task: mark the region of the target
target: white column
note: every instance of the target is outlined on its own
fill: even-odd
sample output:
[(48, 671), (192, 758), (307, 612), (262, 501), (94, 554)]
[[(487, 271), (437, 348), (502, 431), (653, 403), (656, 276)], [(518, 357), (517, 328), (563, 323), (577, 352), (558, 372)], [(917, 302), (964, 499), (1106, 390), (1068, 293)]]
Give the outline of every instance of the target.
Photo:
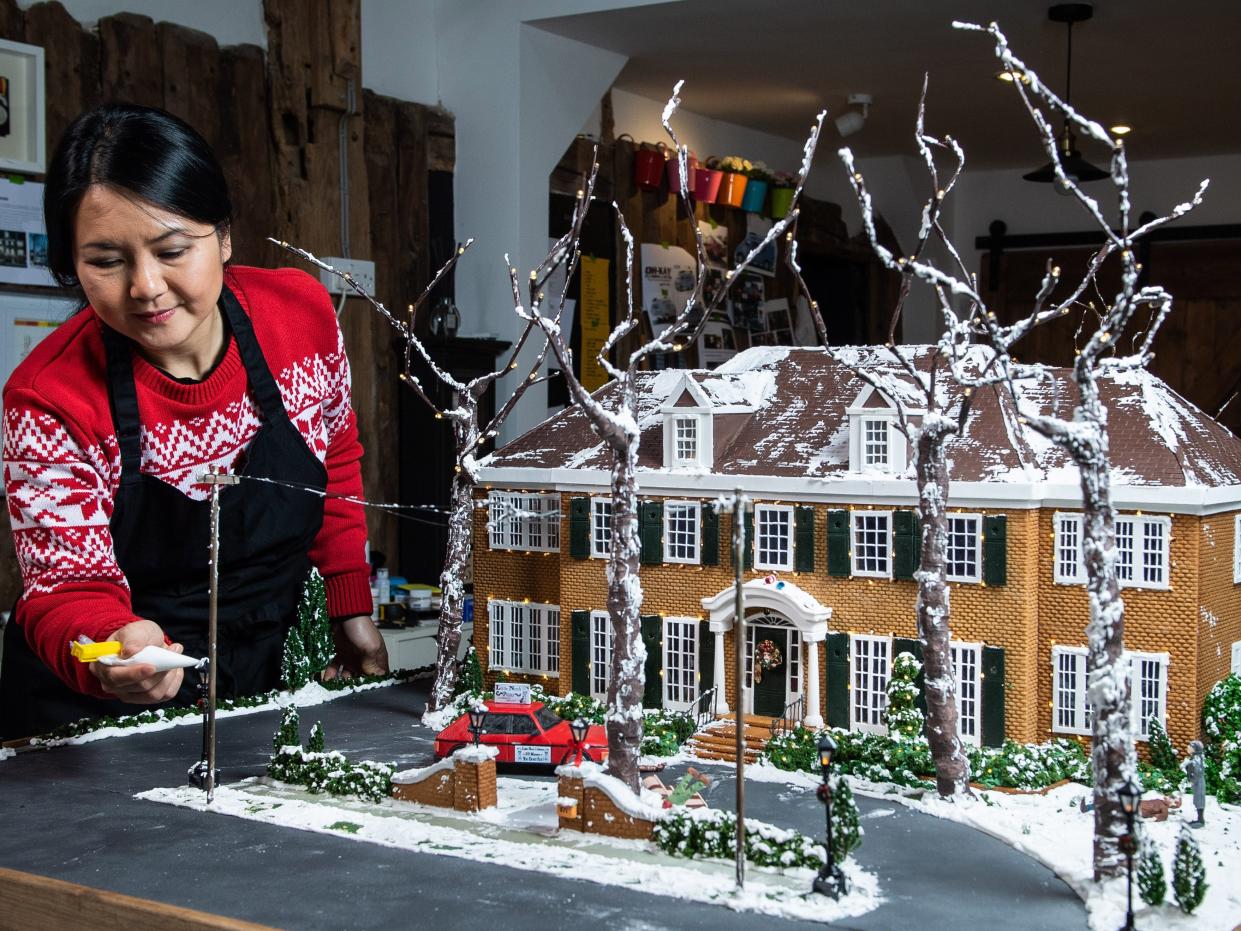
[(714, 710), (717, 715), (728, 714), (729, 708), (726, 699), (726, 677), (724, 643), (725, 631), (713, 631), (714, 643), (714, 676), (717, 687)]
[(808, 655), (806, 659), (807, 674), (806, 679), (806, 711), (804, 723), (807, 727), (822, 727), (824, 723), (821, 713), (820, 702), (820, 676), (818, 650), (820, 642), (804, 641), (808, 649)]

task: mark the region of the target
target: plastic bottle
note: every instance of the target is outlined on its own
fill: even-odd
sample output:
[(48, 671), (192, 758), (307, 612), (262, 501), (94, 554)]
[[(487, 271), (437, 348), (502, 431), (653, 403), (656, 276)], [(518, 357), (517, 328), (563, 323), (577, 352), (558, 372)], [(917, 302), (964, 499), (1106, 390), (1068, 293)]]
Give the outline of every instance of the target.
[(391, 600), (390, 575), (388, 568), (377, 568), (376, 575), (377, 596), (379, 604), (386, 604)]

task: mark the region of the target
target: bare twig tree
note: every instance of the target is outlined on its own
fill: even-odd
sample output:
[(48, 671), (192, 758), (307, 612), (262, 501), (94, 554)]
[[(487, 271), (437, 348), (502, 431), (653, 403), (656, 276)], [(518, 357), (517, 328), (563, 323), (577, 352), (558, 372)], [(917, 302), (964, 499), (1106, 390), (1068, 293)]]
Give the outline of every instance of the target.
[[(645, 648), (640, 637), (639, 612), (642, 600), (637, 500), (638, 476), (637, 374), (656, 353), (676, 353), (696, 340), (713, 310), (723, 301), (725, 288), (704, 305), (703, 298), (707, 272), (704, 245), (695, 225), (699, 269), (696, 283), (684, 309), (668, 327), (637, 346), (624, 363), (613, 363), (612, 356), (623, 339), (640, 330), (640, 316), (633, 297), (634, 240), (617, 205), (613, 204), (626, 251), (625, 316), (607, 337), (596, 359), (614, 382), (592, 395), (574, 375), (573, 354), (557, 319), (544, 313), (544, 300), (535, 281), (531, 281), (525, 303), (515, 268), (510, 274), (516, 314), (541, 328), (565, 377), (571, 397), (611, 452), (611, 549), (607, 567), (608, 601), (613, 647), (606, 717), (609, 747), (608, 772), (638, 791), (638, 759), (642, 735)], [(797, 205), (825, 114), (821, 113), (808, 141), (793, 207), (788, 216), (774, 224), (761, 243), (728, 275), (731, 281), (792, 225), (797, 216)], [(663, 112), (663, 124), (676, 145), (683, 192), (687, 191), (687, 148), (679, 143), (669, 121), (679, 105), (680, 82)], [(579, 193), (577, 211), (584, 212), (593, 192), (593, 171), (590, 184)], [(693, 216), (693, 202), (685, 192), (687, 212)], [(572, 242), (573, 262), (577, 258), (578, 242)]]
[[(457, 657), (460, 643), (464, 603), (464, 580), (470, 561), (473, 520), (474, 494), (478, 484), (478, 454), (483, 443), (494, 437), (525, 391), (548, 378), (538, 374), (548, 350), (545, 342), (526, 375), (486, 424), (480, 423), (480, 404), (489, 389), (506, 373), (518, 369), (518, 359), (535, 327), (528, 323), (501, 368), (462, 382), (436, 363), (415, 331), (416, 316), (438, 284), (455, 266), (474, 240), (462, 243), (407, 312), (408, 320), (401, 320), (347, 274), (341, 272), (304, 250), (282, 242), (278, 244), (314, 265), (338, 276), (385, 317), (405, 343), (403, 380), (438, 418), (451, 422), (455, 444), (455, 459), (450, 501), (447, 549), (441, 579), (442, 598), (438, 623), (436, 673), (427, 705), (428, 713), (444, 707), (453, 696), (458, 674)], [(572, 230), (559, 240), (532, 276), (540, 288), (568, 253), (568, 245), (579, 237), (582, 217), (577, 217)], [(412, 370), (414, 358), (420, 359), (435, 379), (449, 391), (449, 404), (437, 403)], [(563, 295), (555, 320), (563, 308)]]
[[(1058, 184), (1081, 204), (1106, 238), (1092, 258), (1081, 280), (1053, 301), (1062, 272), (1050, 262), (1029, 315), (1007, 325), (1000, 322), (981, 295), (975, 281), (945, 236), (952, 266), (947, 272), (922, 257), (896, 259), (903, 272), (930, 285), (945, 316), (959, 303), (969, 310), (959, 318), (967, 321), (974, 340), (985, 345), (990, 356), (982, 368), (980, 385), (1002, 380), (1024, 424), (1062, 448), (1080, 470), (1084, 515), (1082, 544), (1090, 608), (1087, 628), (1089, 697), (1093, 709), (1092, 760), (1094, 771), (1094, 870), (1097, 878), (1116, 875), (1124, 868), (1118, 842), (1126, 827), (1117, 791), (1136, 772), (1132, 725), (1129, 719), (1129, 676), (1123, 656), (1123, 603), (1118, 594), (1114, 516), (1110, 490), (1107, 413), (1100, 396), (1099, 379), (1145, 366), (1151, 358), (1154, 337), (1171, 308), (1171, 295), (1157, 286), (1140, 286), (1135, 241), (1198, 206), (1207, 183), (1203, 183), (1190, 201), (1177, 206), (1168, 214), (1131, 229), (1128, 163), (1122, 140), (1111, 138), (1099, 124), (1080, 115), (1043, 84), (1037, 74), (1012, 54), (999, 27), (957, 23), (955, 27), (990, 34), (1002, 66), (1014, 76), (1014, 83), (1052, 161)], [(1070, 373), (1080, 396), (1071, 421), (1037, 410), (1019, 385), (1055, 377), (1040, 364), (1018, 364), (1011, 349), (1035, 327), (1070, 313), (1089, 289), (1098, 289), (1098, 271), (1111, 255), (1121, 262), (1121, 289), (1094, 319), (1085, 317), (1082, 327), (1088, 332)], [(1117, 194), (1118, 229), (1108, 224), (1097, 201), (1064, 171), (1054, 129), (1038, 102), (1059, 113), (1081, 133), (1111, 148), (1111, 178)], [(1135, 326), (1134, 349), (1127, 355), (1119, 355), (1120, 336)], [(1150, 314), (1139, 320), (1142, 308)]]

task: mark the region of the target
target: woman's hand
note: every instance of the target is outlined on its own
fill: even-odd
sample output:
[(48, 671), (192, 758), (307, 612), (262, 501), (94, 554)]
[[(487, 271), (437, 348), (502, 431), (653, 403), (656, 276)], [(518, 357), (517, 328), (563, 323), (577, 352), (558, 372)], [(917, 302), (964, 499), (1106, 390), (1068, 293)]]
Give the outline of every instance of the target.
[(352, 675), (386, 675), (389, 671), (386, 645), (378, 629), (368, 615), (358, 615), (333, 624), (332, 628), (335, 646), (335, 655), (322, 674), (322, 679), (326, 681), (338, 677), (348, 678)]
[[(90, 670), (100, 681), (104, 690), (124, 702), (136, 704), (154, 704), (169, 700), (177, 694), (183, 681), (184, 669), (178, 668), (159, 673), (149, 664), (130, 666), (109, 666), (96, 662), (90, 664)], [(121, 658), (129, 658), (147, 646), (163, 647), (178, 653), (183, 652), (183, 645), (176, 643), (166, 646), (164, 633), (157, 623), (147, 620), (138, 620), (118, 629), (108, 638), (122, 643)]]

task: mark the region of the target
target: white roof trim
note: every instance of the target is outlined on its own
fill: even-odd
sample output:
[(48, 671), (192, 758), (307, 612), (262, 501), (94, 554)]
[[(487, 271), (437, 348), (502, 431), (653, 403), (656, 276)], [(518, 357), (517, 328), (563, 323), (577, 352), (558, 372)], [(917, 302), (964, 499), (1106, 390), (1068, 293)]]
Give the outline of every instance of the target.
[[(712, 402), (706, 393), (693, 377), (688, 374), (683, 374), (681, 378), (660, 408), (661, 414), (680, 413), (700, 413), (712, 411)], [(688, 392), (695, 403), (694, 407), (675, 406), (675, 402), (683, 392)]]
[[(818, 642), (825, 638), (832, 609), (824, 606), (814, 597), (793, 583), (769, 574), (766, 578), (753, 578), (742, 585), (745, 609), (759, 609), (776, 613), (786, 618), (800, 631), (808, 642)], [(718, 633), (732, 629), (735, 621), (735, 588), (730, 586), (713, 596), (701, 599), (704, 610), (708, 612), (711, 630)]]
[[(731, 495), (738, 486), (752, 496), (789, 501), (832, 504), (870, 504), (884, 506), (914, 506), (917, 501), (916, 483), (912, 479), (857, 477), (791, 477), (723, 475), (702, 470), (672, 471), (638, 468), (640, 494), (671, 497), (693, 496), (698, 498)], [(1081, 509), (1081, 486), (1076, 482), (955, 482), (950, 487), (949, 508)], [(1139, 509), (1196, 515), (1204, 515), (1241, 510), (1241, 485), (1210, 487), (1133, 486), (1113, 483), (1111, 487), (1114, 508)], [(487, 468), (480, 468), (479, 483), (487, 487), (607, 494), (611, 486), (611, 471), (602, 469)]]

